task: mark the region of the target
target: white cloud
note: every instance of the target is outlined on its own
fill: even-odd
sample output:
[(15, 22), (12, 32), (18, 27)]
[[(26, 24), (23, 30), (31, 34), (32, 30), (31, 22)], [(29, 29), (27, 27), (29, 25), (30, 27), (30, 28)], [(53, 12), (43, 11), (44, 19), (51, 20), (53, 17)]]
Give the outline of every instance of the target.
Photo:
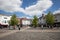
[(53, 5), (52, 1), (50, 0), (38, 0), (38, 2), (36, 4), (25, 8), (25, 13), (28, 15), (40, 15), (49, 8)]
[(31, 5), (31, 6), (24, 8), (26, 9), (21, 8), (22, 2), (21, 0), (0, 0), (0, 10), (3, 10), (8, 12), (12, 12), (19, 11), (25, 13), (27, 15), (31, 15), (29, 16), (36, 15), (40, 15), (45, 11), (50, 8), (53, 4), (51, 0), (38, 0), (36, 4), (35, 5)]
[(9, 12), (20, 11), (20, 12), (24, 9), (20, 7), (22, 5), (22, 1), (20, 0), (0, 0), (0, 10), (3, 10)]
[(53, 14), (55, 14), (60, 13), (60, 7), (59, 9), (53, 12)]

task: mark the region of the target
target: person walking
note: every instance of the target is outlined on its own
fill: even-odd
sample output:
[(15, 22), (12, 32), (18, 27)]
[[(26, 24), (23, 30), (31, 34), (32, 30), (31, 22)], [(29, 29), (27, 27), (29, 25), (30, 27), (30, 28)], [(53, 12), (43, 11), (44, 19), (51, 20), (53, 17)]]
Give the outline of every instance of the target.
[(19, 30), (20, 30), (20, 25), (19, 24), (17, 25)]
[(20, 31), (20, 27), (19, 25), (19, 29)]

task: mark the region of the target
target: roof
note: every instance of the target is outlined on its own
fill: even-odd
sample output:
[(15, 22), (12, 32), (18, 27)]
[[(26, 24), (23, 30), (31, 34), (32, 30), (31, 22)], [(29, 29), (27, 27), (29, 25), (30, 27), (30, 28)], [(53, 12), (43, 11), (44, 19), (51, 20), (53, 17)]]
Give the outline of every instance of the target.
[(39, 19), (43, 19), (41, 18), (45, 19), (46, 15), (44, 16), (39, 17)]
[(31, 20), (33, 19), (23, 18), (19, 18), (17, 19), (24, 20)]

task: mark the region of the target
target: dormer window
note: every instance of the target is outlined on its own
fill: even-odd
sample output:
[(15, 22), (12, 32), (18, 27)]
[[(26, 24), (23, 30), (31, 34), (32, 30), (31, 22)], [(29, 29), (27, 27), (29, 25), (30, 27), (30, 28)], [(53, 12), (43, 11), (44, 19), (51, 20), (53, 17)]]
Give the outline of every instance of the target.
[(7, 17), (4, 17), (4, 19), (7, 19)]

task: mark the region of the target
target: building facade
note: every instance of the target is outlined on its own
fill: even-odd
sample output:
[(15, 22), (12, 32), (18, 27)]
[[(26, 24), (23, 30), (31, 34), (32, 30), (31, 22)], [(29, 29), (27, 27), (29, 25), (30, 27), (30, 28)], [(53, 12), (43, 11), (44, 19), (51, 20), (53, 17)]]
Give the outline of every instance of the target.
[(46, 21), (45, 16), (43, 13), (41, 17), (39, 17), (39, 21), (38, 22), (40, 26), (42, 25), (46, 25)]
[[(56, 13), (55, 15), (54, 13), (54, 25), (52, 25), (56, 27), (60, 26), (60, 13)], [(46, 14), (44, 17), (43, 13), (41, 17), (39, 17), (39, 22), (38, 20), (39, 24), (39, 25), (43, 25), (42, 24), (46, 26), (46, 17), (45, 19)]]
[(56, 13), (55, 15), (54, 13), (55, 20), (54, 24), (55, 22), (55, 26), (60, 26), (60, 13)]
[(11, 17), (11, 16), (0, 14), (0, 26), (8, 26), (9, 25), (9, 21)]
[(31, 19), (24, 18), (20, 18), (20, 25), (23, 26), (27, 26), (31, 25)]

